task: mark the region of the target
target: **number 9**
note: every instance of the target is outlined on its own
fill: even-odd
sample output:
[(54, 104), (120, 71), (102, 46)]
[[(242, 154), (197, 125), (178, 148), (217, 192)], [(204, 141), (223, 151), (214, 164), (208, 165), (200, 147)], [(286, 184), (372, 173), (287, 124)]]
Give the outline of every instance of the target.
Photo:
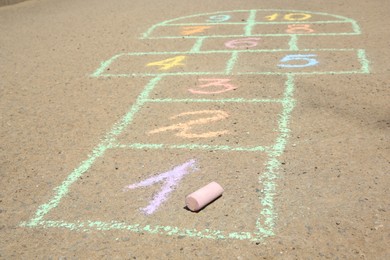
[(216, 22), (214, 23), (223, 22), (228, 20), (232, 17), (229, 15), (213, 15), (215, 16), (210, 16), (208, 20), (206, 21), (209, 22)]

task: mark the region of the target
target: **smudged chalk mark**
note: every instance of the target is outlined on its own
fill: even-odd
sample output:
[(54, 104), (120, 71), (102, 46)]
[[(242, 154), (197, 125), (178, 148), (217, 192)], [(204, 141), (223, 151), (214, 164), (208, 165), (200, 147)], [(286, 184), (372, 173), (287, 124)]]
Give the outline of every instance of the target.
[(177, 166), (171, 170), (149, 178), (140, 182), (129, 185), (124, 188), (124, 192), (125, 191), (142, 187), (147, 187), (155, 184), (160, 182), (164, 182), (164, 183), (161, 189), (152, 199), (147, 207), (141, 209), (145, 214), (149, 215), (154, 213), (159, 207), (162, 203), (168, 199), (169, 195), (174, 189), (178, 184), (183, 177), (188, 174), (192, 172), (191, 170), (196, 170), (195, 163), (197, 162), (193, 159), (192, 159), (182, 164)]

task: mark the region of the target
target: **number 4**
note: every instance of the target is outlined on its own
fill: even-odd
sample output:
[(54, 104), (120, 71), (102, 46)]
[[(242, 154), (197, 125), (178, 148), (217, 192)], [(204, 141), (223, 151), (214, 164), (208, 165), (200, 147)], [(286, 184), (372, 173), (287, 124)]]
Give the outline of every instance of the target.
[(166, 59), (164, 60), (149, 63), (145, 66), (151, 67), (149, 66), (160, 66), (159, 70), (167, 70), (173, 67), (178, 66), (182, 66), (185, 64), (181, 63), (186, 57), (187, 56), (174, 56), (176, 57)]

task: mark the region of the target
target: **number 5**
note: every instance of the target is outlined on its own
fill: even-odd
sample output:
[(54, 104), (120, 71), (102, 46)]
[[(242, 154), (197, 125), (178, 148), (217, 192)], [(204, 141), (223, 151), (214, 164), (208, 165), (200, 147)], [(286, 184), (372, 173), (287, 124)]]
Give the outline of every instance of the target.
[[(316, 65), (319, 63), (315, 58), (311, 58), (318, 56), (315, 54), (296, 54), (292, 55), (287, 55), (279, 61), (284, 64), (278, 64), (279, 67), (286, 68), (300, 68), (312, 66)], [(306, 63), (302, 64), (290, 64), (288, 63), (292, 61), (303, 61)]]

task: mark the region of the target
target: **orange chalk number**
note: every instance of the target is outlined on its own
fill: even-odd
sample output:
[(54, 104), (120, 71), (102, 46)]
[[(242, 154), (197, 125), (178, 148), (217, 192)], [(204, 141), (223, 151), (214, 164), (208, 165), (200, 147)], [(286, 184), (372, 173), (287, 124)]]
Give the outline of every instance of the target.
[(190, 35), (203, 32), (207, 29), (211, 28), (211, 26), (190, 26), (186, 27), (182, 27), (182, 29), (181, 34), (184, 35)]
[(228, 130), (214, 131), (207, 132), (201, 133), (192, 133), (191, 131), (194, 125), (203, 125), (207, 124), (211, 122), (219, 121), (225, 119), (229, 116), (225, 111), (219, 110), (202, 110), (196, 111), (184, 112), (174, 116), (170, 117), (171, 120), (188, 116), (197, 116), (199, 115), (204, 117), (196, 119), (186, 121), (186, 122), (175, 124), (168, 126), (159, 128), (148, 132), (148, 134), (154, 134), (169, 131), (177, 131), (176, 136), (184, 138), (207, 138), (214, 137), (228, 133)]

